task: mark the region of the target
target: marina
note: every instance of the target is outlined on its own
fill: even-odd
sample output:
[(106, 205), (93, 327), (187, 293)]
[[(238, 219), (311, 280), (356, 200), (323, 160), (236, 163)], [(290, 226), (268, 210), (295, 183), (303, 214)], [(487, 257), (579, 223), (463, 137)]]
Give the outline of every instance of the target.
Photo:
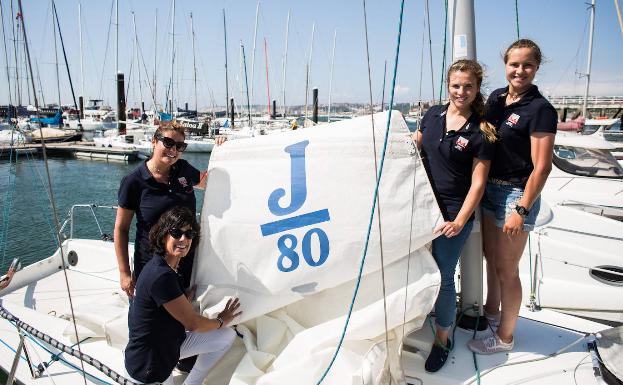
[[(0, 2), (6, 86), (0, 94), (0, 384), (187, 385), (288, 385), (555, 384), (620, 385), (623, 381), (623, 135), (623, 79), (612, 65), (623, 61), (619, 47), (623, 25), (619, 3), (518, 0), (511, 4), (453, 0), (445, 2), (263, 2), (259, 0), (209, 3), (160, 0), (138, 5), (122, 0), (92, 3), (49, 1), (48, 8), (23, 0)], [(197, 354), (197, 362), (184, 369), (185, 358)]]

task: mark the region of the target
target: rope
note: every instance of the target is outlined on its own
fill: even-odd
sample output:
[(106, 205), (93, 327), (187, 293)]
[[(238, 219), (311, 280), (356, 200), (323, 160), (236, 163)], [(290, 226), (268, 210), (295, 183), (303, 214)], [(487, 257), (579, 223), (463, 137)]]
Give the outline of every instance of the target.
[(368, 248), (372, 225), (378, 194), (385, 158), (387, 147), (392, 113), (391, 112), (393, 106), (396, 82), (398, 62), (400, 47), (401, 36), (404, 7), (404, 0), (401, 0), (398, 34), (392, 84), (390, 97), (389, 110), (381, 159), (373, 198), (372, 207), (367, 229), (367, 233), (361, 258), (358, 275), (355, 287), (339, 342), (335, 352), (329, 364), (318, 381), (317, 385), (321, 384), (329, 372), (334, 363), (336, 358), (343, 343), (359, 288), (360, 284)]
[[(366, 1), (362, 0), (363, 6), (364, 22), (366, 49), (366, 54), (368, 74), (369, 95), (370, 101), (371, 123), (373, 151), (374, 156), (375, 176), (378, 175), (378, 169), (376, 145), (375, 127), (374, 122), (374, 109), (372, 93), (372, 86), (369, 49), (367, 20)], [(387, 314), (386, 291), (384, 260), (382, 232), (380, 198), (381, 197), (376, 197), (378, 224), (380, 250), (381, 268), (382, 292), (383, 296), (384, 325), (386, 350), (389, 346)], [(385, 86), (386, 68), (387, 61), (385, 61), (384, 71), (383, 92), (381, 107), (381, 111), (383, 111)], [(391, 108), (388, 113), (391, 115)], [(391, 376), (390, 378), (390, 385), (391, 385)]]
[(521, 38), (520, 37), (519, 26), (519, 17), (518, 4), (518, 0), (515, 0), (515, 5), (516, 23), (516, 27), (517, 39)]
[[(0, 304), (0, 316), (39, 340), (60, 351), (79, 359), (81, 362), (85, 362), (106, 375), (119, 384), (124, 385), (136, 385), (138, 384), (125, 378), (98, 360), (73, 348), (68, 346), (22, 321), (10, 313)], [(60, 357), (60, 352), (51, 357)], [(82, 368), (83, 375), (85, 375), (84, 368)]]
[(445, 15), (444, 38), (443, 45), (442, 62), (441, 79), (440, 83), (439, 98), (439, 104), (443, 103), (442, 102), (442, 93), (444, 86), (445, 69), (446, 59), (447, 34), (448, 26), (448, 0), (444, 0), (445, 8)]

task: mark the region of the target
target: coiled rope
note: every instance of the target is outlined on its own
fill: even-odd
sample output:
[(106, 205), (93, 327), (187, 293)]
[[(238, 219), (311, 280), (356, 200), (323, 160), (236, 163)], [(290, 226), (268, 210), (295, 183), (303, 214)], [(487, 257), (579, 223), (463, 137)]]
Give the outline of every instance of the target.
[(379, 186), (381, 180), (387, 147), (394, 98), (398, 64), (404, 8), (404, 0), (401, 0), (400, 12), (397, 42), (392, 82), (388, 115), (383, 146), (379, 168), (375, 187), (370, 216), (367, 229), (367, 232), (355, 287), (338, 345), (332, 359), (319, 380), (318, 379), (317, 385), (322, 383), (329, 372), (335, 361), (343, 343), (360, 285), (369, 243), (376, 204), (378, 197)]

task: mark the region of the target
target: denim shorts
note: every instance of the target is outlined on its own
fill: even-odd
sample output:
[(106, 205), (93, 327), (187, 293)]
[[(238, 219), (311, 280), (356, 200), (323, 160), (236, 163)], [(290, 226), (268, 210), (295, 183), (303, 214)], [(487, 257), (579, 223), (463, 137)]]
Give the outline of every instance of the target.
[[(506, 220), (513, 212), (516, 204), (523, 195), (524, 188), (519, 186), (495, 183), (488, 181), (480, 205), (483, 215), (487, 215), (494, 218), (496, 227), (503, 228)], [(534, 227), (540, 208), (540, 195), (530, 209), (530, 214), (524, 218), (523, 231), (532, 231)]]

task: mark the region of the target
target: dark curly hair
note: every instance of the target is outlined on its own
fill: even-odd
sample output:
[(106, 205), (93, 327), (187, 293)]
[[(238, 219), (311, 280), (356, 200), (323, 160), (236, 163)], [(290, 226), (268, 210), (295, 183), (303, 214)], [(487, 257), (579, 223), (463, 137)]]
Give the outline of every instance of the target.
[(162, 214), (156, 224), (151, 229), (149, 233), (150, 248), (152, 252), (160, 255), (164, 255), (166, 250), (165, 246), (166, 240), (169, 230), (176, 228), (180, 229), (186, 226), (191, 226), (191, 228), (197, 232), (197, 236), (192, 241), (190, 250), (194, 249), (198, 243), (200, 238), (200, 226), (196, 220), (195, 216), (188, 207), (179, 206), (175, 206)]

